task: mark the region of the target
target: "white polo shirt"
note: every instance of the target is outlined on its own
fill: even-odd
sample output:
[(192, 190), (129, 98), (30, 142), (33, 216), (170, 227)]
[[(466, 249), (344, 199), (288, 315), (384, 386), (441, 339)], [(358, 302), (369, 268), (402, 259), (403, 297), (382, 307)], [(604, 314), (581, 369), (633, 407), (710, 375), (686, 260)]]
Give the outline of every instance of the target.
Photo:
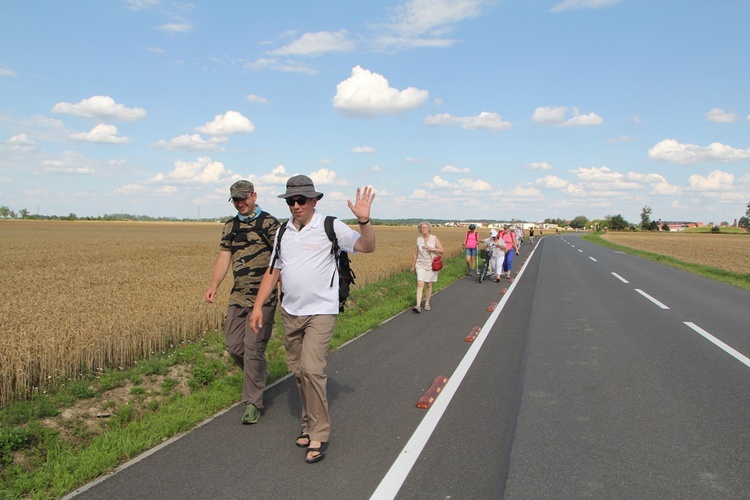
[[(281, 306), (289, 314), (295, 316), (306, 316), (318, 314), (339, 314), (338, 289), (338, 272), (336, 268), (334, 256), (331, 252), (332, 244), (325, 232), (324, 223), (325, 217), (316, 209), (309, 223), (299, 232), (290, 220), (282, 238), (280, 255), (273, 266), (281, 270), (283, 299)], [(336, 218), (333, 223), (340, 249), (355, 254), (354, 245), (361, 235)], [(272, 263), (275, 256), (276, 243), (274, 243), (274, 249), (271, 259)]]

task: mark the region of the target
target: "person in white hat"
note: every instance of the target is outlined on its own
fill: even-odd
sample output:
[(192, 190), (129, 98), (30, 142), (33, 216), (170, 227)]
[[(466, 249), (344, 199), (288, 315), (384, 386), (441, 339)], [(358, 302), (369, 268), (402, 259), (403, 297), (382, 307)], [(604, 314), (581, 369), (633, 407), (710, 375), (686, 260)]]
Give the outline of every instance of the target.
[(490, 233), (490, 237), (483, 240), (483, 244), (492, 252), (491, 255), (490, 262), (491, 268), (495, 274), (494, 282), (498, 282), (501, 275), (502, 263), (504, 259), (506, 250), (506, 246), (499, 233), (493, 228)]

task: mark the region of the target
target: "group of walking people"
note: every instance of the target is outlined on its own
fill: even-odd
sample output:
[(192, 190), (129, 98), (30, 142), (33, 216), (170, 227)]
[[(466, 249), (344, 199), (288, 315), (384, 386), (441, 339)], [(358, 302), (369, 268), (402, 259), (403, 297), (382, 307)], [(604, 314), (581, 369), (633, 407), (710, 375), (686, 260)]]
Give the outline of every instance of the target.
[[(313, 464), (324, 459), (331, 430), (326, 389), (326, 356), (339, 312), (338, 260), (333, 249), (337, 248), (348, 253), (369, 253), (375, 250), (375, 234), (369, 217), (375, 196), (371, 187), (357, 188), (355, 202), (346, 202), (358, 223), (359, 233), (337, 219), (333, 219), (334, 237), (326, 226), (326, 217), (315, 208), (323, 193), (316, 191), (312, 180), (303, 174), (288, 178), (285, 194), (277, 195), (289, 206), (290, 218), (283, 224), (257, 204), (258, 195), (251, 181), (239, 180), (230, 187), (230, 200), (238, 214), (224, 224), (210, 287), (205, 294), (205, 300), (213, 304), (219, 287), (231, 267), (233, 279), (224, 329), (227, 351), (238, 367), (243, 370), (242, 401), (245, 405), (241, 424), (256, 424), (264, 409), (263, 396), (268, 375), (265, 352), (273, 331), (276, 308), (280, 305), (287, 365), (295, 380), (301, 403), (300, 432), (294, 444), (306, 450), (305, 461)], [(411, 261), (411, 272), (417, 276), (416, 305), (411, 309), (416, 313), (431, 310), (432, 284), (437, 281), (440, 266), (435, 263), (445, 252), (429, 221), (418, 223), (419, 232)], [(503, 277), (510, 278), (513, 256), (518, 254), (522, 237), (506, 223), (500, 233), (492, 228), (490, 238), (480, 239), (475, 225), (471, 223), (463, 243), (469, 275), (477, 271), (477, 253), (480, 244), (492, 250), (492, 267), (497, 282)]]
[[(504, 224), (502, 230), (491, 229), (489, 238), (481, 239), (479, 235), (475, 224), (470, 224), (464, 238), (462, 246), (465, 253), (467, 268), (467, 277), (478, 272), (477, 265), (480, 244), (484, 246), (490, 256), (490, 268), (495, 282), (499, 282), (501, 278), (511, 278), (511, 273), (514, 255), (519, 255), (523, 237), (523, 230), (519, 227), (514, 228), (508, 224)], [(411, 271), (417, 278), (416, 302), (412, 309), (414, 313), (431, 310), (430, 300), (432, 295), (432, 284), (438, 280), (438, 271), (433, 269), (433, 261), (435, 257), (443, 255), (444, 249), (438, 237), (432, 233), (432, 227), (429, 222), (425, 221), (417, 225), (420, 235), (417, 239), (412, 258)], [(530, 243), (533, 243), (533, 228), (529, 231)], [(424, 306), (422, 301), (424, 297)]]
[(489, 238), (480, 239), (475, 224), (470, 224), (462, 246), (465, 250), (467, 267), (467, 276), (477, 272), (477, 257), (480, 244), (484, 246), (490, 256), (490, 269), (495, 276), (494, 280), (498, 282), (503, 277), (510, 279), (514, 255), (519, 255), (523, 236), (522, 228), (513, 228), (508, 224), (504, 224), (500, 233), (495, 229), (491, 229)]

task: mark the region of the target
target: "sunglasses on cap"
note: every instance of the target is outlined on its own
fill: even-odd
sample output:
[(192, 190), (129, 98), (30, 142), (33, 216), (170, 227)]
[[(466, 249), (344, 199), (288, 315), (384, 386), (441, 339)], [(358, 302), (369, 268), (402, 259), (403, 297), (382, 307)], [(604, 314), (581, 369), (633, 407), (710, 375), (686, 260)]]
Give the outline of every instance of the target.
[(305, 197), (289, 197), (291, 198), (286, 198), (286, 204), (291, 207), (294, 206), (295, 203), (300, 206), (304, 206), (308, 201), (309, 199)]

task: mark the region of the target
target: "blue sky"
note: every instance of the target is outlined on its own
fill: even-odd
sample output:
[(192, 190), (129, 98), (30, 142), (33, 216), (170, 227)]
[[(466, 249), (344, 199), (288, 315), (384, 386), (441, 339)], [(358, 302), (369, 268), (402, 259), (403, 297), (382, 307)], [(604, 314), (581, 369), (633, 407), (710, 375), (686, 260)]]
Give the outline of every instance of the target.
[(372, 185), (376, 191), (374, 218), (517, 219), (530, 221), (586, 215), (590, 219), (619, 214), (636, 223), (644, 206), (653, 208), (653, 219), (730, 222), (743, 215), (750, 198), (750, 66), (748, 62), (750, 3), (745, 0), (556, 0), (210, 1), (177, 2), (164, 0), (58, 1), (4, 2), (0, 24), (0, 205), (41, 214), (91, 216), (114, 213), (195, 218), (232, 215), (233, 209), (227, 201), (229, 184), (242, 177), (254, 181), (262, 208), (285, 218), (289, 211), (279, 198), (287, 178), (300, 172), (311, 176), (325, 197), (318, 206), (324, 212), (346, 218), (357, 186)]

